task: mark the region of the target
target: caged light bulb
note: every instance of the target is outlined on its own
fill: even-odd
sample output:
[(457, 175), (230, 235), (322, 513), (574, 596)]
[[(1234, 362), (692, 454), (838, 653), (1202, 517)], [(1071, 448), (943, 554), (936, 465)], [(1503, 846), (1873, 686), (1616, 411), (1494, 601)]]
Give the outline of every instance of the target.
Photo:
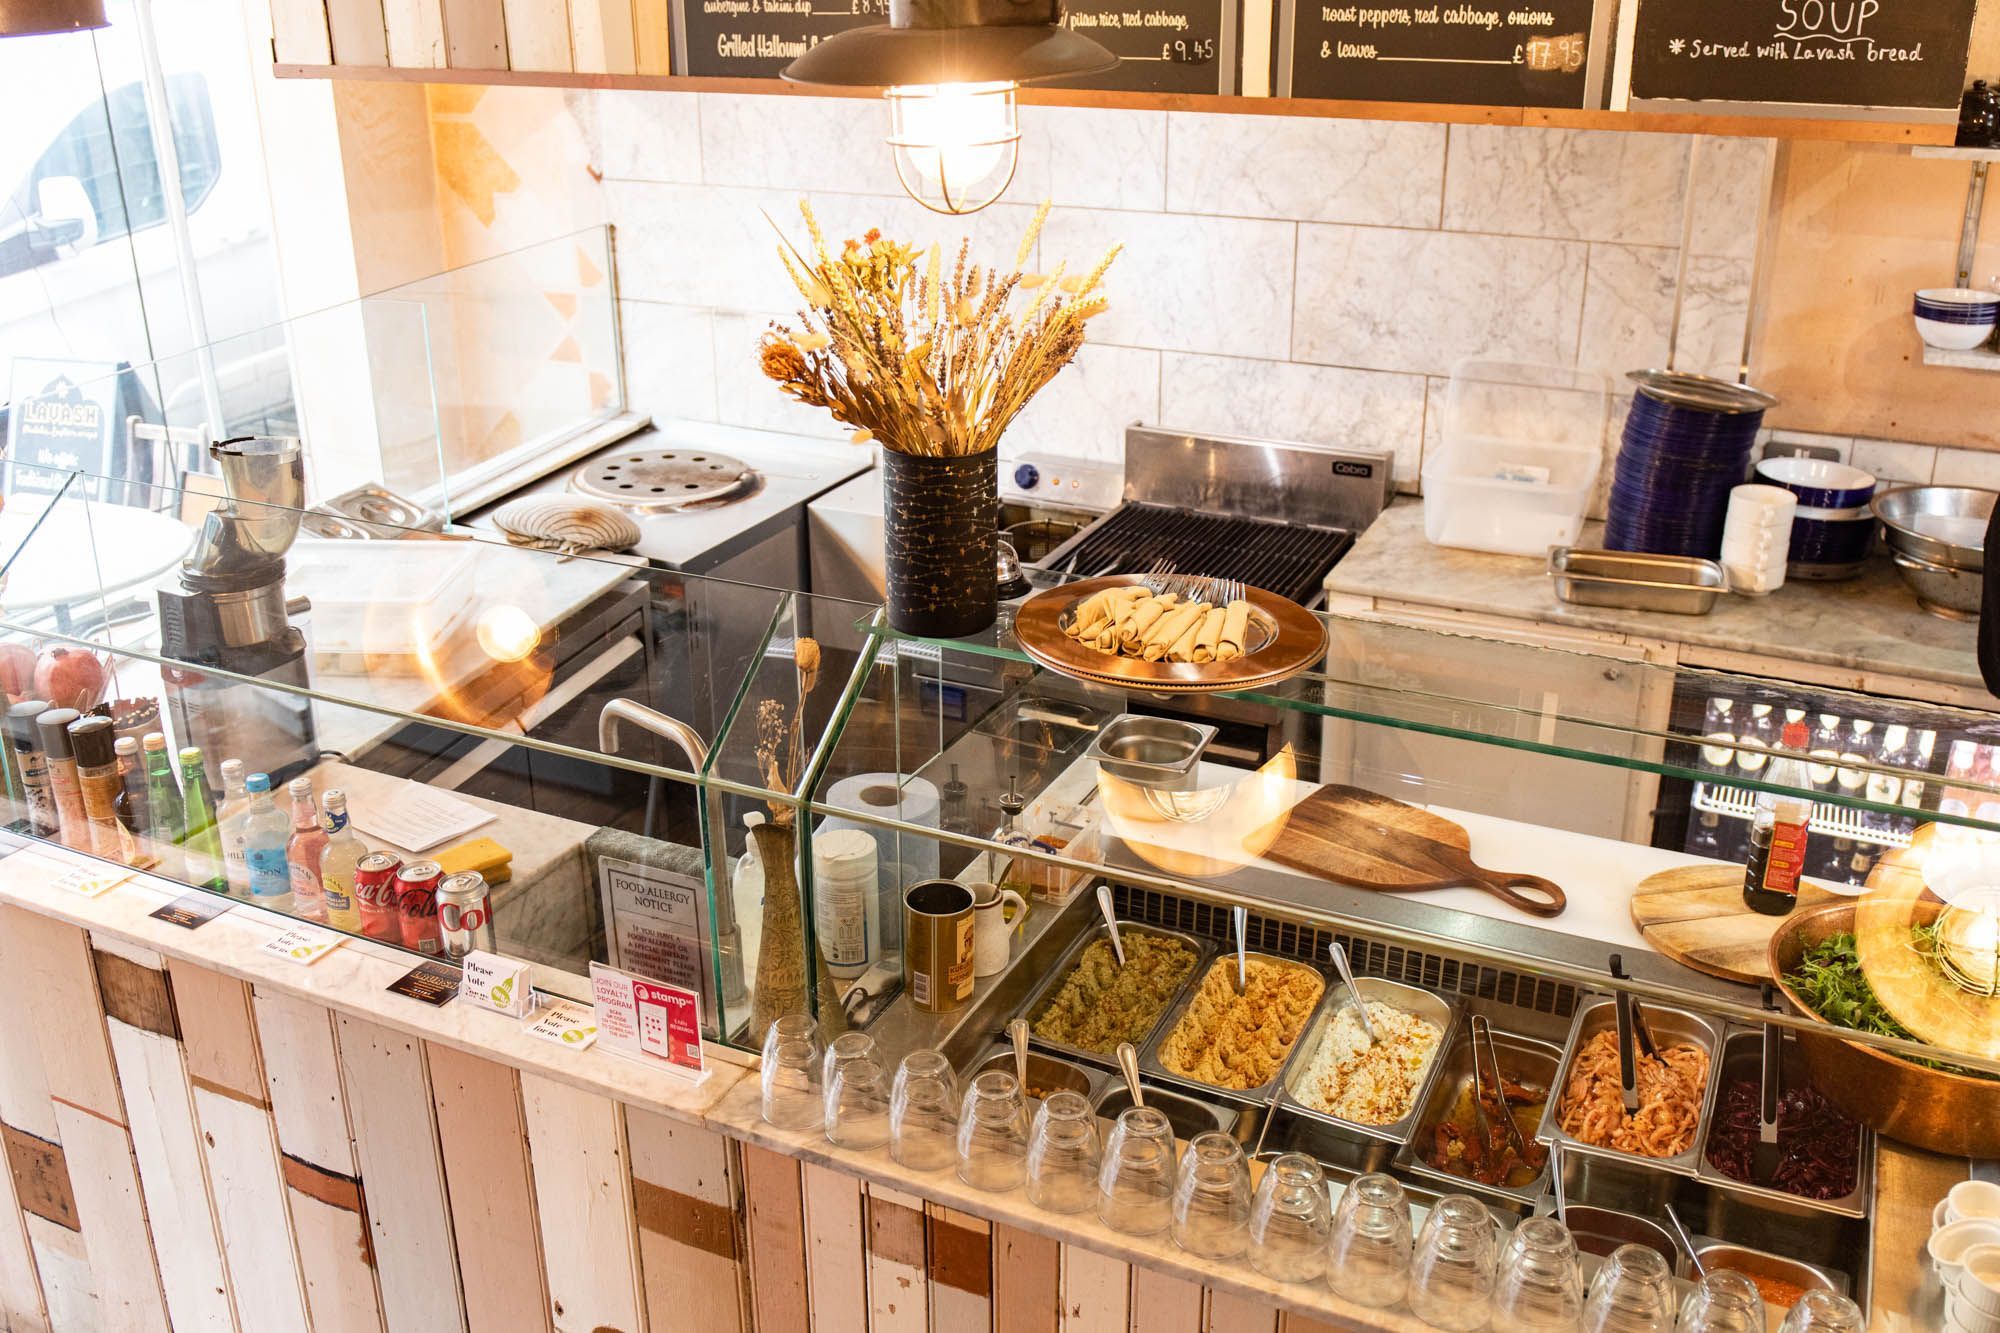
[(890, 139), (898, 177), (911, 196), (934, 211), (956, 215), (978, 211), (999, 198), (1013, 178), (1017, 162), (1019, 130), (1014, 83), (910, 85), (892, 87), (886, 92), (892, 110)]

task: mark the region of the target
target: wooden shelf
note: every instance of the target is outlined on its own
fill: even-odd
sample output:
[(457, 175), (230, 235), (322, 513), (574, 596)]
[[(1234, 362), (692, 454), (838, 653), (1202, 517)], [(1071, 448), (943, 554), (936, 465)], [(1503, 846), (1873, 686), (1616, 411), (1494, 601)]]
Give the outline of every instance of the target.
[(1918, 158), (1969, 162), (1974, 163), (1991, 163), (2000, 162), (2000, 149), (1933, 145), (1912, 145), (1911, 155)]
[[(1556, 108), (1332, 100), (1028, 88), (1019, 93), (1023, 105), (1137, 109), (1437, 123), (1539, 127), (1903, 145), (1928, 155), (1976, 151), (1949, 148), (1955, 126), (1937, 123), (1693, 113), (1591, 111)], [(451, 84), (740, 93), (779, 96), (878, 96), (880, 90), (796, 85), (776, 80), (487, 69), (281, 64), (273, 66), (277, 77)]]

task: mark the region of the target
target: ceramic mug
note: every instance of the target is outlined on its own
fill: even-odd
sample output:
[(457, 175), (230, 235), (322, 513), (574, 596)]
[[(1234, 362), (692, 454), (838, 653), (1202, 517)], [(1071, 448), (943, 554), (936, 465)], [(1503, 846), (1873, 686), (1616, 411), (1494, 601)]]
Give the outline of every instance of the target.
[[(966, 886), (972, 891), (974, 906), (974, 972), (977, 977), (993, 976), (1005, 970), (1010, 956), (1010, 935), (1023, 921), (1028, 910), (1026, 902), (1018, 892), (977, 881)], [(1010, 903), (1015, 910), (1010, 922), (1005, 912)]]
[(904, 895), (904, 981), (914, 1005), (933, 1014), (952, 1012), (972, 996), (974, 985), (974, 901), (969, 887), (954, 880), (932, 879), (914, 885)]

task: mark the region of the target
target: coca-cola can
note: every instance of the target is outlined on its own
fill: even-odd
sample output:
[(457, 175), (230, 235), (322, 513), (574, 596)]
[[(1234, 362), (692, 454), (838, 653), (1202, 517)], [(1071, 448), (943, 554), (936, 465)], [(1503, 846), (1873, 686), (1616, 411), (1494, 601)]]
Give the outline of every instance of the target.
[(428, 955), (438, 955), (442, 949), (438, 928), (438, 908), (436, 891), (442, 879), (442, 869), (435, 861), (417, 861), (404, 864), (396, 873), (395, 886), (401, 940), (404, 947)]
[(398, 898), (396, 876), (402, 865), (401, 859), (392, 853), (376, 851), (364, 854), (356, 863), (353, 881), (353, 894), (360, 915), (362, 931), (365, 936), (395, 943), (400, 941), (401, 933), (398, 915)]
[(473, 950), (492, 952), (495, 947), (490, 894), (482, 875), (476, 871), (464, 871), (446, 877), (437, 889), (438, 923), (444, 955), (457, 961)]

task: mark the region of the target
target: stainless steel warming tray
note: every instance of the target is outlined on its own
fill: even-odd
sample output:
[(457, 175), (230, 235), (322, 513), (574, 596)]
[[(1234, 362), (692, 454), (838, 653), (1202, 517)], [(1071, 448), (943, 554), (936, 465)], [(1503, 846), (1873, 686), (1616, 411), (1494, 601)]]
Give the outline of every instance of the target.
[(1307, 973), (1320, 983), (1321, 988), (1295, 1042), (1281, 1056), (1270, 1080), (1242, 1090), (1225, 1087), (1168, 1069), (1159, 1057), (1166, 1042), (1188, 1012), (1204, 980), (1215, 967), (1236, 967), (1234, 950), (1219, 950), (1209, 961), (1197, 967), (1184, 984), (1180, 994), (1140, 1055), (1141, 1072), (1177, 1085), (1236, 1100), (1268, 1101), (1282, 1081), (1285, 1067), (1313, 1026), (1313, 1017), (1326, 1002), (1327, 979), (1317, 968), (1295, 959), (1252, 951), (1247, 954), (1248, 960)]
[(1723, 570), (1717, 562), (1690, 557), (1555, 547), (1549, 552), (1548, 567), (1558, 598), (1572, 604), (1691, 615), (1709, 614), (1727, 584)]
[[(1101, 923), (1079, 935), (1038, 984), (1019, 1012), (1030, 1024), (1030, 1045), (1075, 1060), (1107, 1067), (1115, 1064), (1115, 1051), (1097, 1051), (1045, 1038), (1032, 1030), (1081, 959), (1084, 952), (1094, 941), (1109, 939), (1109, 929)], [(1204, 973), (1204, 965), (1213, 952), (1208, 942), (1182, 932), (1135, 922), (1119, 921), (1121, 934), (1128, 939), (1136, 934), (1175, 939), (1194, 952), (1195, 964), (1169, 996), (1145, 1034), (1132, 1044), (1143, 1050), (1157, 1037), (1165, 1017), (1175, 1012), (1189, 985)]]

